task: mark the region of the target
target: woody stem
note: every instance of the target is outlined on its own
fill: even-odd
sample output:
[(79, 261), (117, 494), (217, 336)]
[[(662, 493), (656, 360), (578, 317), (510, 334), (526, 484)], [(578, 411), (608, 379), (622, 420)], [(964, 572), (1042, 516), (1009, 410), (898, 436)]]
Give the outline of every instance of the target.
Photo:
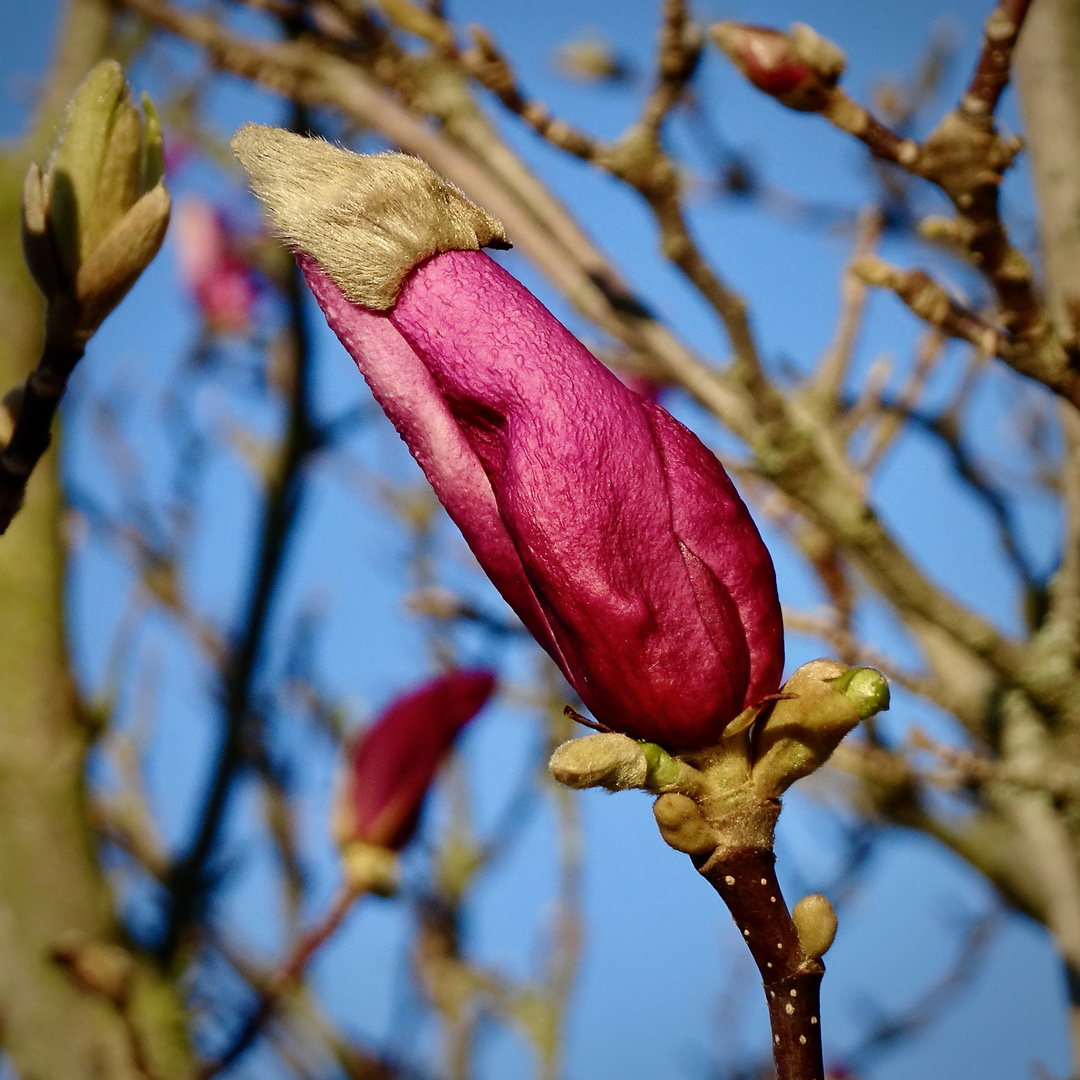
[(703, 860), (695, 860), (697, 868), (728, 906), (760, 972), (770, 1016), (773, 1055), (778, 1080), (824, 1080), (821, 1040), (819, 994), (824, 967), (820, 959), (805, 955), (775, 875), (775, 856), (770, 847), (722, 847)]

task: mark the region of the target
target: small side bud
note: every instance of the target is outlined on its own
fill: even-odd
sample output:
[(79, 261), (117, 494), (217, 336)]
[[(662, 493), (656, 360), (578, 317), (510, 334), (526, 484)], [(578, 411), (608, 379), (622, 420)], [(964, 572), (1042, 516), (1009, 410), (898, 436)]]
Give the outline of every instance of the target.
[(357, 155), (320, 139), (308, 138), (277, 128), (248, 123), (237, 131), (230, 146), (250, 175), (253, 192), (267, 207), (274, 232), (295, 250), (311, 256), (353, 303), (372, 310), (391, 309), (408, 274), (422, 261), (444, 251), (510, 247), (503, 226), (418, 158), (398, 153)]
[(618, 733), (601, 733), (568, 741), (557, 748), (549, 760), (549, 769), (554, 778), (565, 786), (578, 789), (602, 787), (613, 791), (644, 787), (649, 769), (648, 759), (642, 745), (629, 737)]
[(660, 791), (675, 784), (679, 779), (680, 771), (678, 762), (662, 747), (655, 743), (643, 741), (639, 743), (647, 761), (647, 775), (643, 785), (649, 790)]
[(824, 107), (844, 70), (846, 59), (840, 48), (805, 24), (794, 23), (786, 33), (771, 28), (724, 20), (710, 28), (711, 37), (752, 85), (795, 110), (816, 112)]
[(866, 719), (879, 712), (888, 710), (890, 703), (890, 692), (888, 682), (882, 674), (873, 668), (862, 667), (851, 669), (832, 682), (834, 687), (846, 696), (854, 705), (861, 719)]
[[(763, 798), (777, 798), (796, 780), (813, 772), (825, 762), (842, 739), (865, 717), (872, 714), (871, 701), (888, 700), (887, 685), (882, 692), (883, 677), (869, 669), (853, 669), (861, 673), (872, 672), (874, 679), (865, 674), (855, 675), (843, 665), (831, 660), (818, 660), (802, 666), (792, 675), (782, 689), (780, 698), (756, 729), (754, 735), (752, 781), (755, 789)], [(840, 680), (847, 678), (844, 688), (854, 688), (855, 700), (841, 687)]]
[(25, 383), (19, 383), (7, 391), (0, 400), (0, 449), (4, 448), (11, 442), (22, 406), (25, 390)]
[(36, 284), (46, 298), (54, 296), (60, 291), (63, 275), (48, 229), (48, 204), (45, 193), (43, 175), (37, 163), (31, 163), (25, 178), (22, 195), (21, 238), (25, 261)]
[(81, 987), (118, 1005), (122, 1005), (127, 999), (136, 968), (130, 954), (121, 946), (113, 943), (98, 941), (81, 941), (72, 936), (72, 940), (62, 940), (52, 950), (53, 959), (66, 968), (69, 974)]
[(393, 850), (359, 841), (352, 841), (342, 845), (341, 850), (343, 871), (347, 884), (358, 891), (389, 897), (397, 892), (400, 880), (400, 866), (397, 854)]
[(836, 913), (828, 899), (820, 894), (812, 894), (802, 898), (795, 906), (792, 912), (792, 919), (804, 954), (809, 958), (820, 959), (831, 946), (835, 937), (838, 923)]
[(668, 845), (693, 857), (699, 857), (710, 853), (718, 847), (719, 837), (703, 816), (697, 804), (688, 796), (677, 793), (668, 793), (660, 796), (654, 803), (653, 811), (661, 836)]

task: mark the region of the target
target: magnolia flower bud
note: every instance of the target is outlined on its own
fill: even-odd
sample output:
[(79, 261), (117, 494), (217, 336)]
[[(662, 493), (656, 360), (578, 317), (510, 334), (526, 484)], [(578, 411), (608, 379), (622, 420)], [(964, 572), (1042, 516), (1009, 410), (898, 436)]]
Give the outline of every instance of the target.
[(436, 678), (394, 701), (355, 741), (349, 751), (345, 779), (336, 806), (334, 832), (340, 846), (368, 866), (371, 857), (359, 854), (365, 846), (399, 851), (411, 838), (418, 822), (423, 800), (438, 768), (461, 728), (477, 714), (495, 690), (495, 679), (489, 672), (455, 670)]
[(27, 265), (50, 305), (50, 324), (77, 342), (84, 342), (124, 296), (159, 249), (168, 223), (170, 204), (164, 185), (161, 128), (154, 108), (144, 94), (142, 115), (132, 101), (119, 64), (105, 60), (91, 71), (74, 96), (45, 172), (32, 163), (23, 185), (22, 240)]
[(756, 87), (791, 108), (802, 111), (818, 111), (826, 104), (846, 65), (846, 59), (841, 49), (805, 24), (794, 23), (786, 33), (774, 29), (731, 21), (723, 21), (710, 28), (711, 37), (747, 79)]
[(869, 668), (848, 669), (843, 665), (831, 660), (816, 660), (800, 667), (785, 683), (781, 696), (754, 729), (752, 783), (762, 798), (776, 798), (796, 780), (813, 772), (825, 762), (839, 743), (860, 721), (888, 707), (888, 686), (881, 674)]
[(612, 730), (672, 747), (700, 748), (716, 742), (731, 718), (776, 690), (783, 663), (782, 626), (772, 563), (746, 508), (713, 454), (670, 414), (624, 387), (530, 293), (478, 248), (506, 242), (500, 225), (420, 162), (397, 154), (362, 158), (317, 141), (249, 125), (232, 142), (279, 234), (287, 238), (326, 318), (355, 361), (488, 576), (600, 722)]

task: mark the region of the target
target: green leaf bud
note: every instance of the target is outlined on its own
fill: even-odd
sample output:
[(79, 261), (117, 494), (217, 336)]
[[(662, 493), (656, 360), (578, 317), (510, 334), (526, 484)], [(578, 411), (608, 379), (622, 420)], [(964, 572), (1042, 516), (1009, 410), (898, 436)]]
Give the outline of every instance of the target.
[(864, 718), (880, 708), (882, 699), (887, 703), (888, 691), (880, 674), (868, 668), (856, 669), (854, 673), (835, 661), (818, 660), (802, 666), (789, 678), (773, 708), (765, 713), (754, 730), (752, 781), (755, 789), (763, 798), (776, 798), (796, 780), (813, 772), (825, 762), (846, 734)]
[(28, 171), (23, 190), (22, 235), (24, 252), (30, 271), (49, 303), (49, 333), (83, 343), (122, 298), (160, 248), (169, 219), (169, 197), (161, 181), (163, 166), (161, 126), (153, 106), (143, 97), (147, 123), (132, 100), (119, 65), (114, 61), (105, 61), (93, 68), (74, 95), (44, 174), (35, 164)]
[(888, 682), (882, 674), (873, 668), (861, 667), (850, 669), (834, 681), (833, 685), (855, 705), (861, 719), (866, 719), (879, 712), (888, 710), (890, 703), (890, 692)]
[(145, 119), (143, 139), (142, 167), (141, 171), (143, 192), (149, 191), (161, 181), (164, 176), (165, 168), (163, 140), (163, 133), (159, 115), (149, 96), (143, 91), (141, 102)]
[(60, 292), (63, 279), (63, 273), (49, 232), (48, 209), (44, 186), (44, 177), (37, 163), (31, 163), (24, 181), (22, 198), (21, 239), (26, 264), (35, 282), (48, 299)]
[(804, 954), (809, 958), (820, 959), (832, 945), (838, 925), (836, 913), (828, 899), (820, 894), (812, 894), (802, 898), (795, 906), (792, 912), (792, 919)]
[(645, 756), (647, 764), (647, 774), (643, 785), (648, 789), (658, 791), (675, 784), (679, 779), (680, 771), (678, 762), (662, 747), (655, 743), (644, 741), (638, 741)]
[(74, 95), (46, 171), (46, 194), (49, 204), (50, 223), (64, 269), (73, 279), (82, 253), (81, 237), (85, 218), (94, 202), (118, 106), (126, 90), (122, 69), (117, 62), (102, 61), (92, 69)]
[(92, 332), (123, 298), (160, 248), (167, 228), (170, 212), (170, 199), (161, 183), (145, 194), (115, 224), (112, 230), (98, 243), (80, 268), (76, 281), (75, 292), (80, 314), (80, 326), (85, 331)]

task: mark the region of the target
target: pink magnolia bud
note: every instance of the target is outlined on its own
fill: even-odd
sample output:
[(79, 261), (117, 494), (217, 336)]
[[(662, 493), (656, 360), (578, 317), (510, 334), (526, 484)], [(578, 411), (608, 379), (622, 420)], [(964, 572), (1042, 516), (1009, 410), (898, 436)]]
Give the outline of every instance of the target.
[(443, 759), (461, 728), (479, 712), (495, 690), (495, 677), (489, 672), (481, 670), (455, 670), (436, 678), (394, 701), (355, 741), (349, 751), (346, 779), (338, 808), (336, 829), (339, 842), (357, 842), (398, 850), (406, 845), (415, 831), (424, 797)]
[(841, 49), (804, 24), (795, 23), (786, 33), (770, 28), (725, 20), (710, 28), (710, 35), (750, 83), (789, 107), (801, 111), (817, 111), (823, 108), (845, 67), (845, 58)]
[(248, 126), (233, 141), (280, 233), (286, 236), (328, 322), (353, 358), (488, 576), (600, 722), (614, 730), (673, 747), (697, 748), (715, 743), (731, 719), (777, 689), (783, 665), (783, 631), (772, 563), (748, 512), (714, 454), (667, 412), (625, 387), (519, 283), (480, 250), (446, 250), (450, 244), (478, 249), (486, 236), (502, 239), (500, 226), (456, 192), (427, 169), (421, 183), (414, 174), (420, 163), (397, 155), (363, 158), (297, 137)]
[(221, 216), (205, 202), (192, 199), (180, 205), (174, 219), (179, 267), (182, 280), (193, 296), (204, 320), (213, 332), (225, 334), (242, 334), (249, 330), (258, 293), (255, 276), (252, 270), (236, 253), (233, 239)]

